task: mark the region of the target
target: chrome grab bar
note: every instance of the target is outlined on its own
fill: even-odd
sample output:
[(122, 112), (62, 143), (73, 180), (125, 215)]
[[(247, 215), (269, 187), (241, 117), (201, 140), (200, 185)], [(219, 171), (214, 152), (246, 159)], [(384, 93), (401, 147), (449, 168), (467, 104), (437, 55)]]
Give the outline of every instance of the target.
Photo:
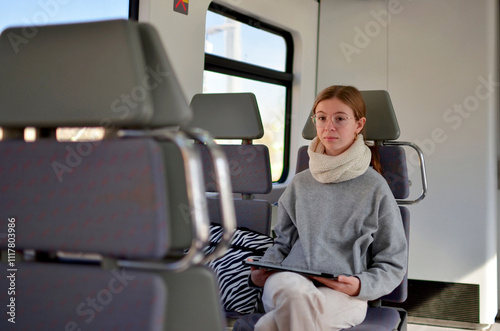
[(420, 175), (422, 182), (422, 191), (419, 197), (414, 200), (396, 199), (398, 205), (411, 205), (416, 204), (423, 200), (427, 194), (427, 182), (426, 169), (425, 164), (424, 155), (421, 149), (415, 144), (410, 142), (400, 141), (384, 141), (381, 145), (388, 146), (407, 146), (413, 148), (417, 153), (419, 160)]
[(184, 130), (190, 137), (197, 140), (205, 145), (211, 157), (215, 175), (217, 188), (219, 195), (220, 206), (221, 210), (223, 231), (221, 241), (216, 247), (215, 250), (206, 256), (203, 261), (205, 263), (210, 261), (224, 254), (228, 247), (236, 227), (236, 219), (232, 194), (232, 189), (229, 165), (225, 154), (222, 148), (216, 144), (207, 131), (197, 128), (193, 128)]
[[(182, 271), (193, 265), (204, 263), (221, 255), (226, 251), (236, 226), (236, 220), (232, 198), (232, 188), (230, 180), (230, 173), (227, 159), (224, 153), (207, 132), (200, 129), (189, 129), (180, 131), (169, 128), (151, 130), (121, 130), (117, 132), (117, 136), (122, 138), (129, 137), (150, 137), (161, 140), (166, 140), (174, 143), (180, 150), (183, 160), (188, 201), (191, 218), (191, 222), (193, 237), (187, 253), (181, 258), (172, 262), (158, 261), (140, 261), (120, 260), (116, 262), (118, 267), (132, 267), (146, 269), (177, 271)], [(198, 140), (206, 145), (211, 156), (214, 167), (216, 182), (220, 196), (222, 214), (223, 234), (221, 242), (211, 254), (205, 256), (203, 250), (209, 241), (209, 221), (202, 164), (200, 156), (195, 148), (192, 139)]]

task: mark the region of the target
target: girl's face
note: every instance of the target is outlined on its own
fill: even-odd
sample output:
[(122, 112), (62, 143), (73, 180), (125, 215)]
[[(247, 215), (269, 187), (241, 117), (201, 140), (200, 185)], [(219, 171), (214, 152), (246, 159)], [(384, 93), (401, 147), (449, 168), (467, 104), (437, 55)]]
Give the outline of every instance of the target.
[(357, 134), (361, 132), (366, 121), (364, 117), (358, 120), (355, 119), (353, 110), (343, 102), (336, 98), (322, 100), (317, 105), (315, 113), (315, 121), (317, 136), (325, 147), (327, 155), (334, 156), (339, 155), (345, 151), (354, 143)]

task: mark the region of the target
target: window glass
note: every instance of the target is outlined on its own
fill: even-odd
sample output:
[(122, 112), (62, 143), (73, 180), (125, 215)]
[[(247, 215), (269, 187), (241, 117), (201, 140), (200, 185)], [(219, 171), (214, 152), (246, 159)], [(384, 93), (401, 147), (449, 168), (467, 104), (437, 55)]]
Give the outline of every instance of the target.
[(206, 22), (206, 31), (205, 52), (211, 54), (243, 62), (252, 64), (279, 71), (285, 71), (286, 61), (286, 44), (283, 37), (251, 26), (213, 12), (208, 11)]
[(206, 18), (205, 65), (203, 93), (225, 93), (250, 92), (255, 94), (257, 99), (264, 129), (264, 137), (254, 142), (268, 146), (270, 154), (272, 177), (273, 181), (281, 182), (285, 181), (289, 170), (289, 159), (290, 123), (284, 119), (289, 118), (291, 111), (291, 89), (293, 81), (292, 69), (293, 65), (293, 40), (291, 34), (287, 31), (218, 4), (211, 3)]
[(121, 18), (128, 19), (129, 15), (129, 0), (63, 0), (0, 0), (0, 32), (10, 26), (37, 26), (49, 24), (57, 24), (78, 22), (104, 20)]
[[(251, 92), (255, 94), (259, 108), (264, 128), (264, 137), (253, 142), (266, 145), (269, 148), (273, 181), (278, 181), (283, 171), (283, 159), (285, 119), (285, 102), (286, 88), (283, 86), (261, 82), (253, 80), (206, 71), (204, 73), (204, 93)], [(228, 141), (218, 142), (227, 144)]]
[[(104, 1), (100, 0), (32, 0), (0, 0), (0, 33), (8, 27), (15, 26), (38, 26), (50, 24), (57, 24), (116, 19), (129, 19), (129, 0), (108, 0)], [(90, 128), (80, 128), (78, 129), (59, 129), (57, 133), (58, 139), (67, 140), (90, 140), (102, 138), (102, 129)], [(35, 132), (32, 128), (25, 131), (25, 139), (31, 142), (35, 137)], [(0, 141), (3, 137), (3, 132), (0, 127)]]

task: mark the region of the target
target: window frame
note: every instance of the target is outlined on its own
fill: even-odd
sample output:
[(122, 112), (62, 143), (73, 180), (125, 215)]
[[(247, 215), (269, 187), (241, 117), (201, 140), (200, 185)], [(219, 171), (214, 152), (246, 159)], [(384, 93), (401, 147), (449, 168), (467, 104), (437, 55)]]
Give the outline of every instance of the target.
[(285, 30), (277, 27), (245, 14), (241, 13), (219, 4), (211, 2), (209, 6), (208, 10), (220, 15), (230, 18), (237, 21), (282, 37), (285, 42), (286, 48), (285, 71), (274, 70), (260, 66), (223, 57), (205, 53), (205, 61), (204, 70), (267, 83), (284, 86), (286, 91), (285, 94), (285, 104), (283, 162), (283, 167), (282, 174), (276, 183), (284, 183), (288, 176), (290, 169), (290, 144), (291, 122), (292, 95), (293, 75), (293, 63), (294, 47), (292, 34)]
[(141, 0), (129, 0), (129, 19), (132, 20), (138, 21), (139, 17), (139, 1)]

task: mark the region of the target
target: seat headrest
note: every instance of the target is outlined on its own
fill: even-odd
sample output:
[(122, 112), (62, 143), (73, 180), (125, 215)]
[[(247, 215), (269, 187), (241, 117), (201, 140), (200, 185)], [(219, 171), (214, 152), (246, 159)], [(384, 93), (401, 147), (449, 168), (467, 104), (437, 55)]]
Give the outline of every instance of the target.
[(150, 127), (178, 125), (189, 120), (192, 115), (156, 32), (150, 25), (124, 20), (112, 20), (99, 22), (45, 26), (37, 27), (37, 34), (31, 38), (25, 38), (21, 27), (6, 29), (0, 36), (0, 101), (0, 126), (15, 128), (30, 126), (51, 128), (65, 126)]
[[(396, 140), (400, 136), (400, 131), (392, 103), (388, 92), (383, 90), (374, 90), (370, 91), (360, 91), (365, 102), (366, 108), (366, 116), (367, 120), (365, 126), (365, 140), (375, 141)], [(302, 132), (302, 136), (306, 139), (312, 140), (316, 135), (316, 130), (310, 118), (308, 118)]]
[(191, 101), (191, 106), (194, 115), (192, 120), (187, 126), (200, 128), (206, 130), (216, 139), (259, 139), (263, 137), (264, 131), (258, 106), (254, 93), (222, 93), (220, 94), (196, 94)]

